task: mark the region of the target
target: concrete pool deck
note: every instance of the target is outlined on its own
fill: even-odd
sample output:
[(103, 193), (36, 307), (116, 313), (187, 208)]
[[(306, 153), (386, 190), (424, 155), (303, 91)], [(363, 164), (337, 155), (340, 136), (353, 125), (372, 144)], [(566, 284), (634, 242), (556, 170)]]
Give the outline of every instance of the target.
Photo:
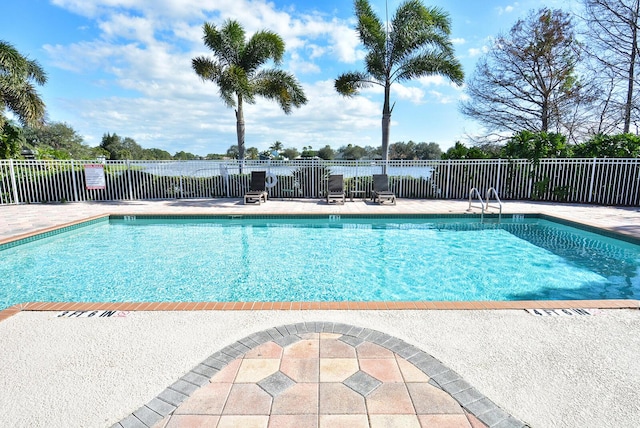
[[(360, 373), (386, 372), (378, 376), (383, 388), (407, 393), (410, 401), (392, 400), (400, 408), (414, 406), (406, 412), (383, 410), (385, 402), (363, 394), (356, 405), (359, 410), (324, 411), (333, 405), (322, 398), (336, 396), (322, 391), (342, 385), (348, 378), (322, 383), (322, 367), (306, 373), (317, 372), (319, 383), (296, 380), (290, 370), (279, 369), (295, 381), (294, 389), (319, 392), (314, 396), (318, 404), (305, 409), (308, 426), (517, 426), (519, 420), (533, 427), (564, 426), (612, 427), (640, 426), (640, 313), (637, 301), (620, 301), (614, 306), (637, 309), (599, 310), (584, 316), (535, 316), (521, 310), (398, 310), (389, 304), (386, 310), (360, 310), (349, 305), (333, 310), (289, 305), (288, 310), (242, 310), (243, 306), (213, 306), (222, 310), (175, 311), (186, 308), (173, 304), (154, 312), (137, 305), (123, 317), (83, 318), (58, 317), (61, 310), (80, 306), (48, 306), (49, 310), (23, 310), (21, 307), (0, 323), (0, 424), (9, 426), (141, 426), (144, 415), (130, 416), (185, 387), (192, 391), (199, 370), (206, 371), (208, 359), (231, 346), (275, 327), (332, 325), (330, 330), (315, 331), (309, 326), (291, 335), (294, 341), (260, 346), (255, 340), (248, 354), (226, 364), (237, 365), (236, 379), (205, 384), (210, 390), (218, 382), (228, 387), (223, 408), (205, 414), (203, 407), (197, 408), (198, 397), (207, 395), (194, 389), (181, 407), (155, 426), (302, 426), (292, 413), (277, 411), (279, 394), (255, 398), (262, 403), (262, 411), (256, 408), (225, 415), (224, 408), (233, 409), (233, 391), (239, 388), (254, 388), (274, 373), (242, 382), (240, 367), (285, 364), (288, 347), (296, 343), (317, 343), (319, 366), (323, 357), (335, 360), (323, 364), (358, 367)], [(465, 213), (468, 203), (466, 201), (399, 200), (396, 206), (377, 206), (363, 201), (347, 202), (344, 206), (329, 206), (319, 200), (269, 201), (261, 206), (244, 206), (240, 200), (173, 200), (0, 206), (0, 243), (13, 238), (102, 214), (433, 214)], [(359, 345), (345, 351), (351, 336), (334, 330), (336, 324), (357, 330), (368, 329), (400, 340), (432, 358), (496, 406), (491, 410), (475, 408), (479, 419), (466, 411), (469, 408), (428, 411), (420, 408), (415, 387), (402, 370), (411, 370), (401, 356), (387, 354), (383, 363), (360, 351)], [(640, 211), (636, 208), (505, 202), (504, 213), (542, 213), (640, 238)], [(379, 378), (399, 369), (403, 379), (389, 385)], [(578, 302), (580, 307), (609, 307), (610, 302)], [(271, 356), (264, 362), (249, 361), (264, 353)], [(488, 412), (504, 412), (493, 424)], [(447, 378), (436, 383), (449, 393)]]

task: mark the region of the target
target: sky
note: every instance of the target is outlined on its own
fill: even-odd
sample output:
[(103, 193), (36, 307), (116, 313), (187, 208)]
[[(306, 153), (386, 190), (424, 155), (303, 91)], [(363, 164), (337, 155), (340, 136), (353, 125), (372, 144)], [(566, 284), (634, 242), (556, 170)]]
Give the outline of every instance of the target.
[[(212, 153), (223, 153), (237, 141), (234, 111), (222, 102), (214, 83), (202, 81), (191, 68), (192, 57), (213, 55), (202, 43), (202, 26), (205, 21), (219, 26), (227, 19), (238, 20), (249, 36), (257, 31), (265, 29), (277, 32), (285, 41), (286, 51), (281, 68), (294, 74), (304, 89), (309, 102), (287, 116), (275, 102), (260, 99), (254, 104), (245, 106), (246, 146), (266, 150), (277, 140), (287, 147), (318, 149), (328, 145), (335, 149), (348, 144), (378, 147), (381, 143), (381, 116), (383, 96), (381, 88), (373, 87), (352, 98), (344, 98), (334, 90), (333, 81), (343, 72), (364, 70), (363, 59), (365, 53), (357, 35), (352, 1), (328, 0), (2, 0), (0, 19), (0, 39), (12, 44), (24, 55), (39, 62), (48, 74), (48, 82), (38, 90), (47, 107), (47, 117), (50, 122), (64, 122), (78, 132), (89, 146), (97, 146), (106, 132), (132, 138), (144, 148), (160, 148), (172, 154), (183, 151), (203, 156)], [(464, 86), (458, 87), (437, 75), (392, 85), (391, 101), (395, 104), (392, 116), (390, 142), (436, 142), (444, 150), (479, 130), (479, 124), (459, 114), (459, 102), (465, 98)], [(437, 7), (449, 14), (452, 27), (451, 38), (467, 79), (472, 77), (477, 60), (487, 51), (493, 38), (508, 31), (518, 19), (541, 7), (560, 8), (576, 7), (578, 0), (424, 0), (424, 5)], [(393, 15), (401, 0), (369, 0), (380, 19)]]

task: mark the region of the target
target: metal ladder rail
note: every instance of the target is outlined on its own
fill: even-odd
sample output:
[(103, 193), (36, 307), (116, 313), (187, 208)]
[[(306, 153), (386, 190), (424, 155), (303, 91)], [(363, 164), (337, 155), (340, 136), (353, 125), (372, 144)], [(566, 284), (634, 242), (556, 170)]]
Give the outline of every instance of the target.
[(496, 190), (494, 187), (490, 187), (487, 191), (486, 196), (487, 200), (486, 203), (485, 208), (488, 212), (490, 205), (491, 196), (492, 192), (498, 205), (493, 207), (498, 208), (499, 208), (499, 221), (501, 220), (502, 210), (503, 204), (500, 199)]
[(485, 209), (485, 204), (477, 188), (476, 189), (475, 187), (470, 189), (469, 194), (469, 206), (467, 211), (470, 212), (472, 211), (472, 205), (474, 193), (474, 191), (477, 198), (480, 202), (481, 214), (481, 221), (483, 221)]

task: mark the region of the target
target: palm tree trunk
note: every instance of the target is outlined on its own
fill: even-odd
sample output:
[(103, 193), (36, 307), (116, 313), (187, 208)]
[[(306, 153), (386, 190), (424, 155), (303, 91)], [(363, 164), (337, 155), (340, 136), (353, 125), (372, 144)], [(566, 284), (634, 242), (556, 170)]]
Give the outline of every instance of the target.
[(391, 111), (390, 106), (390, 84), (388, 81), (385, 86), (385, 91), (383, 111), (382, 118), (382, 160), (388, 160), (388, 151), (390, 128)]
[(243, 101), (242, 96), (238, 93), (238, 98), (236, 114), (237, 124), (236, 123), (237, 131), (237, 139), (239, 159), (242, 163), (245, 157), (245, 124), (243, 112)]

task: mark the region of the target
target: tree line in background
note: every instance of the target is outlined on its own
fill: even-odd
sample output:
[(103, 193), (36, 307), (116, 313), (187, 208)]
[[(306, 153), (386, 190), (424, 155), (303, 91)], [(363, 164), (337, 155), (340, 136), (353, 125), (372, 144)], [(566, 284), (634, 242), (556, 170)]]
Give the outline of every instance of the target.
[[(47, 75), (38, 63), (25, 57), (7, 42), (0, 41), (0, 158), (31, 156), (60, 159), (71, 158), (88, 159), (103, 156), (109, 159), (213, 159), (221, 158), (286, 159), (317, 157), (325, 159), (463, 159), (496, 157), (538, 159), (545, 157), (637, 157), (640, 108), (638, 103), (640, 0), (584, 0), (581, 15), (571, 15), (558, 9), (541, 8), (518, 20), (507, 34), (497, 36), (485, 55), (478, 61), (474, 75), (466, 81), (466, 99), (459, 106), (463, 114), (479, 122), (485, 132), (470, 137), (471, 147), (458, 142), (443, 155), (436, 143), (401, 142), (388, 144), (390, 118), (393, 108), (390, 98), (391, 84), (431, 75), (440, 75), (457, 84), (463, 81), (462, 69), (453, 55), (448, 14), (437, 8), (427, 8), (418, 0), (407, 0), (400, 4), (389, 26), (375, 15), (367, 0), (355, 0), (356, 28), (366, 52), (365, 71), (344, 73), (335, 80), (335, 88), (342, 95), (355, 96), (361, 88), (376, 84), (384, 87), (382, 143), (378, 148), (349, 145), (334, 149), (328, 146), (315, 150), (309, 146), (302, 149), (285, 148), (277, 141), (265, 152), (252, 147), (245, 150), (242, 102), (253, 103), (258, 95), (278, 102), (285, 113), (306, 103), (306, 97), (294, 76), (277, 68), (263, 69), (265, 62), (272, 61), (278, 66), (284, 53), (284, 43), (278, 35), (269, 31), (257, 32), (247, 41), (243, 27), (236, 21), (227, 21), (220, 27), (204, 24), (204, 44), (214, 52), (214, 58), (199, 57), (192, 60), (192, 68), (202, 79), (214, 82), (220, 88), (220, 96), (227, 106), (235, 108), (238, 143), (223, 154), (210, 154), (204, 157), (184, 152), (172, 154), (160, 149), (144, 149), (132, 139), (107, 133), (98, 147), (89, 148), (69, 125), (53, 122), (45, 125), (45, 107), (34, 87), (46, 83)], [(20, 124), (9, 121), (4, 114), (7, 109), (18, 118)]]
[(564, 135), (556, 133), (521, 131), (512, 136), (504, 145), (492, 143), (477, 144), (469, 147), (459, 142), (442, 154), (442, 159), (527, 159), (535, 162), (541, 159), (548, 158), (634, 158), (640, 157), (640, 136), (632, 134), (619, 134), (613, 135), (597, 134), (582, 143), (574, 144), (569, 143)]
[[(586, 158), (590, 157), (609, 158), (629, 158), (640, 157), (640, 136), (632, 134), (618, 134), (614, 135), (598, 134), (581, 143), (573, 144), (562, 134), (542, 132), (520, 131), (507, 140), (506, 144), (488, 143), (468, 146), (458, 141), (444, 153), (436, 142), (398, 142), (390, 144), (388, 159), (393, 160), (479, 159), (504, 158), (537, 160), (543, 158)], [(12, 127), (19, 135), (20, 145), (14, 147), (14, 153), (0, 153), (0, 158), (20, 158), (31, 155), (38, 159), (94, 159), (101, 157), (112, 160), (184, 160), (239, 159), (238, 145), (233, 145), (224, 153), (202, 156), (182, 151), (172, 154), (164, 150), (155, 148), (147, 149), (142, 147), (129, 137), (122, 137), (116, 134), (105, 134), (97, 147), (85, 145), (82, 137), (66, 123), (54, 123), (36, 127)], [(309, 146), (304, 146), (301, 151), (294, 147), (285, 148), (281, 142), (276, 141), (267, 150), (260, 152), (255, 146), (246, 149), (246, 160), (285, 160), (318, 158), (326, 160), (341, 159), (346, 160), (381, 159), (381, 146), (375, 147), (348, 144), (335, 149), (328, 145), (316, 150)]]
[[(62, 159), (95, 159), (101, 157), (111, 160), (186, 160), (239, 159), (239, 150), (237, 145), (232, 145), (225, 153), (211, 154), (204, 156), (182, 151), (172, 154), (165, 150), (154, 148), (144, 148), (131, 138), (108, 133), (103, 135), (101, 143), (94, 148), (85, 144), (82, 137), (67, 123), (54, 122), (37, 127), (13, 125), (9, 127), (15, 134), (13, 141), (18, 144), (0, 146), (0, 158)], [(302, 158), (339, 159), (352, 160), (381, 158), (381, 147), (361, 146), (349, 144), (335, 149), (328, 145), (315, 150), (310, 146), (304, 146), (301, 151), (294, 147), (285, 148), (281, 142), (276, 141), (265, 152), (253, 147), (246, 149), (245, 158), (250, 160), (283, 159), (289, 160)], [(391, 144), (389, 151), (391, 159), (439, 159), (442, 153), (438, 143), (417, 143), (410, 141)]]

